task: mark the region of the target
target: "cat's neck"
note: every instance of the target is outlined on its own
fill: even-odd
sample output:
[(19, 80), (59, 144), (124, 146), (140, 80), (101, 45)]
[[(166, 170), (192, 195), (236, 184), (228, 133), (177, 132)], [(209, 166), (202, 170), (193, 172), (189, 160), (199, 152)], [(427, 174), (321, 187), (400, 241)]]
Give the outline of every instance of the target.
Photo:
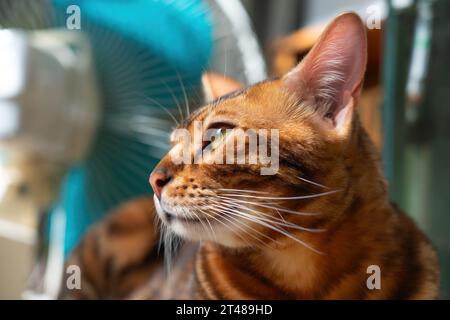
[[(321, 299), (325, 298), (338, 299), (342, 297), (334, 294), (348, 291), (335, 289), (334, 286), (347, 286), (344, 280), (349, 276), (353, 276), (349, 271), (353, 272), (359, 280), (350, 279), (354, 284), (346, 290), (359, 290), (365, 282), (367, 275), (366, 270), (372, 260), (370, 256), (380, 253), (367, 250), (373, 243), (373, 239), (386, 236), (383, 229), (390, 217), (392, 209), (387, 204), (385, 207), (377, 208), (366, 207), (364, 212), (355, 212), (354, 216), (332, 230), (328, 230), (322, 234), (302, 235), (301, 239), (323, 253), (319, 254), (294, 241), (288, 239), (281, 245), (248, 250), (236, 250), (225, 248), (212, 243), (205, 243), (201, 248), (197, 261), (197, 274), (207, 275), (200, 278), (200, 286), (208, 288), (214, 288), (215, 293), (206, 297), (224, 299), (248, 299), (252, 298), (267, 299)], [(369, 225), (362, 226), (358, 225), (358, 219), (377, 226), (371, 235)], [(357, 247), (354, 242), (359, 242)]]

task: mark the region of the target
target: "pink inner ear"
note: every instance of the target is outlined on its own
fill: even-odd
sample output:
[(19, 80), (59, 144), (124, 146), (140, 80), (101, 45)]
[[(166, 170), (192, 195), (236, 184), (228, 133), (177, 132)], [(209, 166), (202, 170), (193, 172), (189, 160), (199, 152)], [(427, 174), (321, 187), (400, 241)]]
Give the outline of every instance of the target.
[(327, 28), (311, 51), (300, 64), (285, 77), (285, 82), (289, 89), (297, 93), (300, 99), (313, 102), (317, 110), (321, 115), (329, 118), (336, 124), (336, 118), (340, 111), (352, 102), (356, 103), (365, 71), (367, 55), (365, 29), (359, 17), (351, 13), (338, 16)]

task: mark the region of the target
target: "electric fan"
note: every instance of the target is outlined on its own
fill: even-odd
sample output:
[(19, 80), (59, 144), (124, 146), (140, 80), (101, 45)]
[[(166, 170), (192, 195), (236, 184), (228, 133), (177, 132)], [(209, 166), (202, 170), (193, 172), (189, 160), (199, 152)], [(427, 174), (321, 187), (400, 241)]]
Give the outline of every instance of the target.
[[(0, 48), (7, 48), (0, 55), (0, 65), (7, 65), (9, 72), (0, 74), (0, 113), (12, 121), (0, 123), (0, 143), (6, 151), (35, 156), (55, 164), (64, 173), (56, 199), (45, 210), (49, 218), (45, 235), (49, 240), (48, 256), (42, 291), (54, 298), (58, 291), (64, 256), (76, 245), (88, 227), (101, 218), (107, 211), (128, 199), (149, 193), (148, 176), (156, 162), (168, 149), (168, 134), (174, 126), (174, 118), (186, 117), (189, 111), (201, 103), (200, 76), (204, 70), (212, 70), (235, 77), (245, 83), (257, 82), (265, 77), (264, 63), (244, 10), (238, 0), (179, 0), (165, 1), (136, 0), (128, 1), (108, 0), (70, 1), (64, 0), (42, 1), (30, 0), (4, 1), (0, 2)], [(78, 13), (79, 27), (68, 31), (69, 19), (75, 19)]]

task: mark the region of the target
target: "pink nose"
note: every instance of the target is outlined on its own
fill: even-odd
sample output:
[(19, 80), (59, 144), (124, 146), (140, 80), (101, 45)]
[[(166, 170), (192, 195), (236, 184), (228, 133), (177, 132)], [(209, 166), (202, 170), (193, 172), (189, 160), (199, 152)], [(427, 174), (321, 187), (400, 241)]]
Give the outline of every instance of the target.
[(151, 174), (149, 180), (154, 192), (158, 198), (160, 198), (163, 187), (171, 180), (171, 176), (168, 174), (166, 170), (159, 169), (155, 169)]

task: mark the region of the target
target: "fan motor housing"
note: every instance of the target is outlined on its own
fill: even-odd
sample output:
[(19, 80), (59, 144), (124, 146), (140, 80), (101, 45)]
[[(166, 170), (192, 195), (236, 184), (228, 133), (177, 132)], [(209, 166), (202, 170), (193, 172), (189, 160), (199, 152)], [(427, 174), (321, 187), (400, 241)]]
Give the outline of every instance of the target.
[(99, 97), (89, 42), (82, 32), (63, 30), (50, 30), (28, 31), (5, 29), (0, 32), (0, 146), (10, 152), (33, 156), (67, 166), (79, 161), (85, 156), (94, 137), (99, 117)]

